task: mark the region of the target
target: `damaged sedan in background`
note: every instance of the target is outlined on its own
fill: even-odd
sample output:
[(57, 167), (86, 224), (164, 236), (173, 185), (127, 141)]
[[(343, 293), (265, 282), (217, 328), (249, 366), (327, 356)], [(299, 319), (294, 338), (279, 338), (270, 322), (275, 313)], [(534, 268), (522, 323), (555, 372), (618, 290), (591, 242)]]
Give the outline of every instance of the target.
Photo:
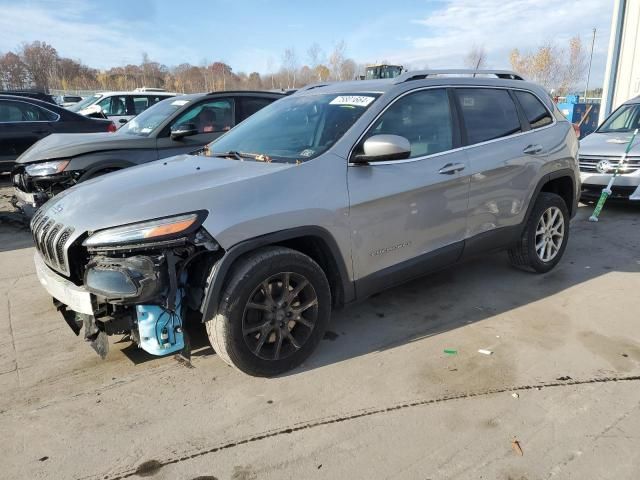
[(60, 192), (76, 184), (114, 171), (168, 157), (193, 151), (214, 140), (257, 111), (283, 96), (281, 93), (256, 91), (228, 92), (184, 95), (159, 102), (143, 112), (113, 134), (69, 134), (51, 135), (34, 145), (17, 159), (17, 167), (12, 171), (16, 206), (30, 215), (35, 209)]

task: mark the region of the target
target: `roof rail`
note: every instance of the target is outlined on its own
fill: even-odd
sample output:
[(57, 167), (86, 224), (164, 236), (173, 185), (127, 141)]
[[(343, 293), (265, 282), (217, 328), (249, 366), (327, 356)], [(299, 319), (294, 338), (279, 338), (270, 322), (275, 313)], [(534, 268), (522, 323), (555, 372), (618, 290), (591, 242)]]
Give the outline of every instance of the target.
[(400, 83), (413, 80), (419, 80), (434, 76), (445, 75), (458, 75), (462, 76), (466, 75), (470, 75), (474, 77), (477, 75), (493, 75), (499, 79), (520, 80), (524, 80), (524, 78), (519, 74), (515, 72), (506, 70), (485, 70), (463, 69), (443, 69), (441, 70), (427, 70), (409, 71), (402, 74), (395, 78), (395, 83)]

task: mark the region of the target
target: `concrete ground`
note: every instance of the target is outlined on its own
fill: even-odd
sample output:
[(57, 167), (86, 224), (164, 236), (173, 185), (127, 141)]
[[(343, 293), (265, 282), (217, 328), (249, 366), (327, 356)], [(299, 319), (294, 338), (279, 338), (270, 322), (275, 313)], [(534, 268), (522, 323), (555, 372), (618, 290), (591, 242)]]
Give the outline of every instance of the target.
[[(132, 347), (128, 342), (114, 343), (105, 362), (69, 330), (36, 279), (32, 262), (33, 249), (28, 232), (8, 210), (5, 187), (0, 193), (0, 264), (0, 429), (2, 444), (0, 478), (111, 479), (147, 477), (157, 479), (386, 479), (638, 479), (640, 472), (640, 208), (608, 204), (598, 225), (585, 221), (592, 207), (582, 207), (573, 222), (570, 243), (561, 264), (547, 275), (534, 275), (509, 268), (505, 253), (483, 257), (394, 289), (334, 314), (331, 330), (318, 350), (304, 366), (278, 379), (250, 378), (224, 365), (208, 345), (204, 331), (196, 325), (189, 329), (194, 347), (191, 367), (172, 358), (154, 358)], [(478, 354), (478, 349), (492, 350), (493, 355)], [(444, 354), (444, 349), (456, 349), (457, 355)]]

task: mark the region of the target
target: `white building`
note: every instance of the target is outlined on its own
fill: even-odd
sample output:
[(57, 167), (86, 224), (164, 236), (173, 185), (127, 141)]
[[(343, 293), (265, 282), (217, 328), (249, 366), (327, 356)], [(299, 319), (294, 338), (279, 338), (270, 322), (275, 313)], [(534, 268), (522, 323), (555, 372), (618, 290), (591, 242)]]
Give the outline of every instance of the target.
[(607, 115), (625, 101), (636, 96), (640, 95), (640, 0), (614, 0), (614, 6), (608, 56), (603, 89), (603, 96), (599, 122), (600, 124)]

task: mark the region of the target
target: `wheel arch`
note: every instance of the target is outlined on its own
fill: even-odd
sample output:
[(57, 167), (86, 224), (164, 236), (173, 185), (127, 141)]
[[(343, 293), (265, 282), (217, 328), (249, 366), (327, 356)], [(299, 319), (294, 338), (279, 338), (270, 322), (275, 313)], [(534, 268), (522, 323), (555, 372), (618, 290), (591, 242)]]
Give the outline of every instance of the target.
[(123, 160), (104, 160), (92, 165), (84, 172), (80, 178), (80, 181), (82, 181), (90, 179), (98, 173), (105, 170), (118, 170), (130, 167), (135, 165), (134, 163)]
[(330, 285), (334, 309), (355, 300), (355, 293), (354, 284), (349, 278), (346, 266), (339, 248), (331, 233), (322, 227), (312, 226), (305, 226), (271, 233), (239, 243), (229, 249), (225, 253), (213, 266), (208, 278), (204, 296), (201, 307), (202, 318), (204, 323), (216, 314), (222, 292), (233, 265), (242, 257), (262, 247), (269, 246), (282, 246), (298, 251), (312, 258), (324, 271)]
[(570, 217), (573, 217), (577, 211), (578, 197), (576, 189), (576, 175), (574, 170), (568, 168), (558, 170), (545, 175), (540, 179), (530, 199), (523, 222), (523, 229), (540, 192), (547, 192), (554, 193), (562, 197), (569, 211)]

